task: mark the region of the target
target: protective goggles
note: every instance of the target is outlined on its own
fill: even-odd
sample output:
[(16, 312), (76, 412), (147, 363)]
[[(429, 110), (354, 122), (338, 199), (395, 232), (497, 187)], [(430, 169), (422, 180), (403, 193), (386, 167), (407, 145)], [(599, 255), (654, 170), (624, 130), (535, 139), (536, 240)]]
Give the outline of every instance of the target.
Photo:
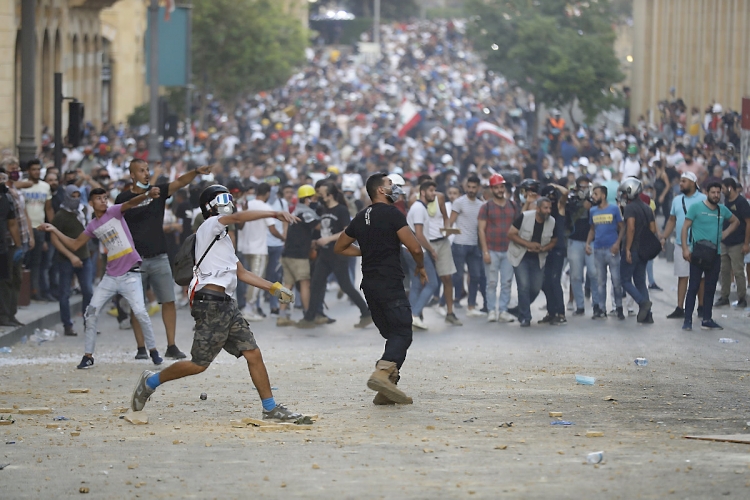
[(219, 193), (209, 204), (210, 207), (219, 206), (224, 206), (229, 205), (233, 203), (233, 198), (231, 194), (225, 193)]

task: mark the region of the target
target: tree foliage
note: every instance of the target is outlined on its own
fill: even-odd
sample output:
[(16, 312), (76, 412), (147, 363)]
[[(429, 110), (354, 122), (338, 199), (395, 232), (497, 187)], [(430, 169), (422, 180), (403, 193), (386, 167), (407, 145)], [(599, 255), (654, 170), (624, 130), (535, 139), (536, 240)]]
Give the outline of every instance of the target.
[[(419, 9), (415, 0), (381, 0), (381, 18), (385, 20), (405, 20), (419, 14)], [(374, 0), (347, 0), (342, 5), (358, 17), (365, 17), (369, 18), (373, 16)]]
[(285, 83), (298, 65), (304, 62), (304, 50), (307, 43), (307, 31), (296, 16), (288, 15), (281, 2), (273, 0), (193, 0), (193, 32), (192, 45), (194, 82), (203, 90), (212, 92), (222, 99), (233, 100), (244, 94), (273, 88)]
[(533, 93), (537, 102), (553, 108), (571, 105), (576, 101), (590, 122), (597, 114), (621, 103), (619, 97), (611, 87), (624, 79), (614, 49), (615, 34), (611, 24), (619, 13), (613, 9), (610, 1), (571, 2), (564, 0), (468, 0), (466, 8), (471, 15), (468, 32), (475, 46), (483, 56), (488, 68), (498, 72), (523, 89)]

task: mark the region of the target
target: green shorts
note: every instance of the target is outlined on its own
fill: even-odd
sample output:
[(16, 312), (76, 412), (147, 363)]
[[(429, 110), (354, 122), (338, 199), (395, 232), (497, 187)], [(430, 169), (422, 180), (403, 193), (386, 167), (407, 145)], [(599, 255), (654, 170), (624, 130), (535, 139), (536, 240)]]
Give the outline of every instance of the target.
[(239, 358), (244, 351), (254, 350), (258, 348), (252, 332), (249, 327), (248, 323), (242, 316), (235, 301), (206, 301), (197, 299), (193, 302), (192, 315), (195, 320), (194, 339), (191, 350), (192, 362), (200, 366), (208, 367), (222, 349)]

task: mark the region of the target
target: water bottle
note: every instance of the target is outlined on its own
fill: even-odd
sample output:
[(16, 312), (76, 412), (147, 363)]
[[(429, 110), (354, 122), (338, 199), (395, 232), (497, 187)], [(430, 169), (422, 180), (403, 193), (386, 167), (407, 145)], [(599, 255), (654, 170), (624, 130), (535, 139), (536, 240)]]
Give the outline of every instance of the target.
[(634, 362), (637, 366), (647, 366), (648, 364), (648, 360), (645, 358), (639, 357), (635, 359)]
[(730, 338), (720, 338), (719, 341), (721, 343), (738, 343), (738, 340), (737, 340)]
[(4, 353), (3, 354), (7, 353), (11, 353), (12, 351), (13, 350), (9, 347), (1, 347), (0, 349), (0, 353)]
[(588, 454), (587, 457), (587, 463), (590, 464), (598, 464), (602, 462), (603, 458), (603, 451), (599, 451), (597, 452), (593, 452)]

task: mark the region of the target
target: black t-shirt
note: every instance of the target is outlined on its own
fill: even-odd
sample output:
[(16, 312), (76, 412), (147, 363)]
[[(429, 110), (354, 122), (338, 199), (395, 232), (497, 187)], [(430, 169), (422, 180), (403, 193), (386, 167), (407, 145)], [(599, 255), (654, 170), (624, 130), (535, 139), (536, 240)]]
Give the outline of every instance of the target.
[[(532, 237), (531, 242), (536, 242), (541, 244), (542, 232), (543, 232), (544, 222), (539, 222), (535, 219), (534, 229)], [(513, 226), (520, 230), (522, 225), (523, 219), (523, 214), (514, 219)]]
[[(128, 210), (123, 213), (134, 241), (136, 249), (142, 258), (148, 258), (167, 253), (167, 247), (165, 235), (163, 229), (163, 224), (166, 201), (169, 196), (169, 184), (162, 184), (154, 186), (160, 188), (160, 196), (156, 199), (148, 198), (137, 207)], [(129, 190), (118, 195), (115, 201), (116, 204), (122, 204), (139, 195)]]
[[(727, 246), (732, 246), (744, 243), (746, 232), (745, 218), (750, 218), (750, 203), (740, 194), (734, 201), (730, 202), (725, 199), (725, 206), (739, 219), (740, 223), (736, 230), (727, 237), (723, 242)], [(725, 220), (723, 225), (725, 230), (729, 225), (729, 221)]]
[(407, 225), (406, 218), (396, 206), (383, 203), (376, 203), (356, 214), (345, 231), (348, 236), (357, 240), (362, 253), (362, 272), (364, 278), (391, 278), (395, 280), (404, 280), (404, 274), (401, 264), (401, 242), (397, 234), (400, 229)]
[(309, 258), (313, 233), (315, 226), (319, 223), (318, 219), (306, 224), (302, 219), (299, 223), (291, 224), (288, 226), (285, 244), (282, 253), (283, 257), (299, 259), (305, 259)]
[[(637, 252), (639, 247), (639, 243), (644, 230), (649, 230), (650, 222), (655, 220), (653, 212), (650, 207), (643, 202), (639, 197), (637, 199), (627, 204), (623, 211), (623, 218), (627, 228), (628, 219), (634, 218), (635, 222), (635, 229), (633, 241), (631, 247), (631, 254)], [(623, 252), (625, 251), (627, 242), (627, 237), (622, 239), (621, 247)]]
[(192, 234), (192, 206), (189, 201), (185, 201), (178, 205), (176, 209), (176, 217), (182, 220), (182, 229), (179, 241), (180, 245), (184, 242), (187, 237)]
[[(348, 208), (345, 204), (339, 204), (330, 209), (323, 204), (319, 204), (317, 212), (321, 218), (320, 223), (320, 236), (323, 238), (339, 233), (345, 229), (351, 220)], [(320, 250), (332, 252), (336, 241), (332, 241)]]
[(569, 202), (566, 207), (566, 215), (567, 227), (569, 228), (568, 239), (576, 241), (586, 241), (590, 229), (589, 216), (589, 210), (581, 200), (576, 203)]

